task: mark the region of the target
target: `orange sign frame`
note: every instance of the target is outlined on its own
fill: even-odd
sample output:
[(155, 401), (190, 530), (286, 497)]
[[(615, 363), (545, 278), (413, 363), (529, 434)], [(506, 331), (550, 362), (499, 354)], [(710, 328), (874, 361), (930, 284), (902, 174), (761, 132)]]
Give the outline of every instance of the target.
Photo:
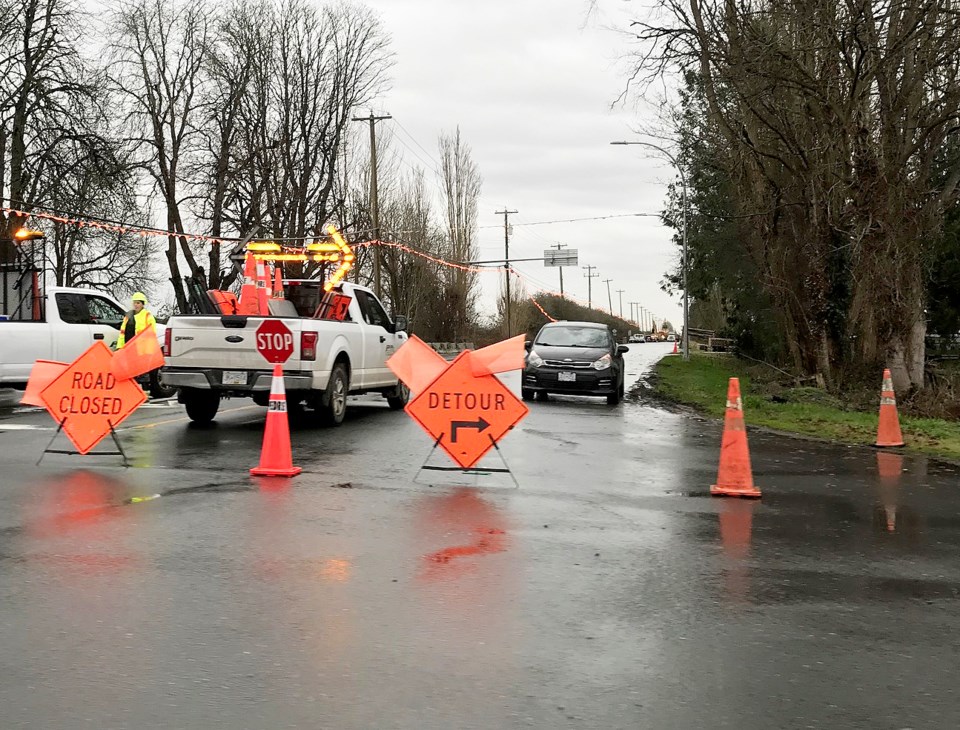
[(529, 413), (528, 407), (505, 385), (494, 375), (475, 375), (470, 352), (463, 352), (426, 387), (415, 399), (408, 403), (405, 410), (463, 470), (471, 468), (515, 425)]
[(117, 378), (112, 372), (112, 353), (102, 341), (97, 341), (42, 390), (39, 397), (50, 414), (60, 425), (80, 454), (87, 454), (108, 434), (146, 400), (147, 396), (134, 380)]

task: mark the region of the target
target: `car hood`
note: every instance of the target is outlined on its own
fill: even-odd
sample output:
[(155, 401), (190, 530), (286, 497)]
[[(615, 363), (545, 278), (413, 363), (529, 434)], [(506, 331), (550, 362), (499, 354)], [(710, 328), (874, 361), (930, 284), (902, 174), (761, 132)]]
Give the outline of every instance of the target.
[(534, 344), (532, 348), (542, 359), (561, 361), (568, 359), (576, 361), (595, 361), (610, 351), (606, 348), (586, 347), (550, 346)]

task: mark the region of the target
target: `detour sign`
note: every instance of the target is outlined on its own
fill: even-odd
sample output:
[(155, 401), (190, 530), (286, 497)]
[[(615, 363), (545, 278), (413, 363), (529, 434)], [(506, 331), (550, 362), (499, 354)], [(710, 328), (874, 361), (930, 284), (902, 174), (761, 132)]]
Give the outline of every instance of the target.
[(49, 412), (58, 422), (81, 454), (86, 454), (92, 449), (115, 427), (146, 400), (146, 395), (136, 382), (130, 379), (118, 380), (111, 372), (112, 353), (103, 342), (97, 342), (69, 366), (40, 393), (40, 398)]
[(469, 358), (470, 352), (462, 352), (429, 386), (407, 405), (406, 410), (463, 469), (470, 468), (528, 413), (528, 408), (494, 375), (474, 376)]

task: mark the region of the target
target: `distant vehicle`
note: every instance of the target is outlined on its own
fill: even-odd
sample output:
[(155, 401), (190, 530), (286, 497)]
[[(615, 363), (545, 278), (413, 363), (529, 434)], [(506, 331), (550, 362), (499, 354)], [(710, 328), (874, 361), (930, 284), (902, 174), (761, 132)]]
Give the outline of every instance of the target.
[[(98, 340), (112, 348), (118, 339), (120, 326), (126, 311), (120, 303), (103, 292), (82, 288), (48, 287), (40, 300), (40, 319), (0, 319), (0, 386), (24, 389), (36, 360), (50, 360), (70, 363)], [(142, 379), (148, 382), (152, 397), (167, 397), (174, 394), (175, 390), (162, 382), (158, 371), (153, 371)], [(166, 326), (157, 323), (156, 329), (158, 340), (163, 341)]]
[(534, 340), (526, 343), (527, 353), (520, 394), (524, 400), (532, 400), (537, 393), (541, 400), (546, 400), (550, 392), (577, 395), (604, 396), (610, 405), (616, 405), (623, 398), (625, 371), (622, 355), (629, 350), (626, 345), (618, 345), (612, 332), (606, 325), (589, 322), (563, 321), (544, 324)]
[(656, 342), (657, 340), (656, 336), (652, 335), (653, 334), (649, 334), (645, 336), (645, 341), (648, 342)]
[(634, 334), (629, 337), (629, 343), (642, 343), (645, 341), (643, 335), (639, 334)]
[(671, 342), (677, 341), (677, 336), (673, 333), (667, 334), (666, 341)]

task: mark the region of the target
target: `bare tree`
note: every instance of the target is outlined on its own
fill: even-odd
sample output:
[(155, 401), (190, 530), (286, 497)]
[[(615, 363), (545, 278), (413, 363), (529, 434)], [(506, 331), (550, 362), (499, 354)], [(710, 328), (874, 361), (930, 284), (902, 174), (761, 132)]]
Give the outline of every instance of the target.
[(9, 198), (17, 206), (29, 208), (38, 194), (38, 167), (52, 154), (51, 150), (62, 140), (88, 133), (74, 122), (76, 110), (93, 105), (96, 80), (79, 52), (83, 29), (83, 16), (70, 0), (23, 0), (0, 3), (0, 185), (9, 191)]
[[(52, 138), (39, 145), (45, 152), (37, 156), (31, 179), (37, 203), (57, 212), (78, 212), (85, 217), (119, 221), (129, 225), (147, 224), (136, 196), (136, 178), (132, 164), (120, 144), (109, 135), (110, 123), (99, 104), (93, 107), (76, 109), (70, 118), (75, 130), (59, 128), (49, 132)], [(83, 226), (57, 222), (41, 250), (51, 254), (51, 266), (56, 284), (67, 286), (94, 286), (118, 294), (150, 289), (150, 270), (153, 239), (136, 233), (123, 233), (89, 225)]]
[(211, 7), (200, 0), (176, 3), (172, 0), (131, 0), (122, 4), (113, 16), (114, 32), (113, 50), (115, 57), (113, 85), (129, 109), (127, 119), (136, 140), (144, 154), (141, 164), (153, 181), (164, 203), (166, 226), (169, 234), (166, 256), (178, 307), (186, 312), (187, 298), (180, 273), (179, 255), (183, 257), (191, 275), (198, 275), (200, 267), (186, 234), (183, 205), (186, 191), (181, 167), (194, 149), (200, 102), (199, 92), (208, 45), (207, 41), (211, 20)]
[(364, 8), (343, 3), (319, 8), (302, 0), (266, 1), (239, 1), (226, 11), (211, 56), (211, 80), (205, 135), (205, 172), (198, 190), (206, 216), (219, 231), (231, 230), (238, 236), (255, 230), (275, 238), (300, 239), (321, 236), (323, 224), (337, 213), (343, 224), (349, 224), (346, 205), (349, 187), (342, 178), (343, 150), (349, 135), (349, 120), (354, 108), (374, 98), (383, 87), (390, 60), (387, 41), (377, 20)]
[[(450, 259), (461, 263), (475, 260), (477, 252), (476, 240), (478, 213), (478, 202), (482, 187), (482, 178), (478, 167), (472, 159), (469, 146), (461, 140), (459, 126), (453, 135), (441, 135), (439, 142), (442, 182), (446, 206), (446, 228), (448, 240), (445, 250)], [(461, 341), (466, 327), (473, 319), (476, 296), (476, 274), (461, 268), (447, 269), (445, 277), (447, 304), (459, 326), (450, 334), (455, 341)]]

